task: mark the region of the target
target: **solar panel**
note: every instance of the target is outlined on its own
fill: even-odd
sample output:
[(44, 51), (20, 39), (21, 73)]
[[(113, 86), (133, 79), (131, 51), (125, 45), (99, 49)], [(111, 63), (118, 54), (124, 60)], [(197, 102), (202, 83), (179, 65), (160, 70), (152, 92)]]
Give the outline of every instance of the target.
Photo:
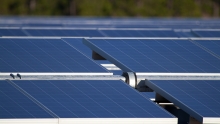
[(178, 37), (178, 35), (172, 30), (161, 30), (163, 29), (153, 30), (154, 29), (150, 30), (151, 29), (147, 30), (143, 30), (141, 29), (137, 30), (129, 29), (131, 30), (127, 29), (123, 29), (122, 31), (122, 29), (118, 30), (120, 29), (117, 29), (113, 30), (99, 30), (105, 34), (105, 36), (110, 37)]
[(67, 28), (55, 29), (51, 28), (47, 29), (33, 29), (29, 28), (27, 29), (22, 29), (26, 32), (31, 36), (59, 36), (57, 37), (61, 36), (65, 36), (80, 37), (103, 37), (103, 36), (98, 30), (92, 29), (65, 29)]
[(23, 94), (17, 89), (8, 82), (10, 81), (5, 81), (1, 80), (0, 83), (0, 100), (1, 98), (0, 107), (0, 117), (1, 119), (5, 118), (53, 118), (54, 116), (50, 114), (47, 110), (43, 108), (39, 105), (27, 97), (27, 96)]
[(195, 35), (195, 34), (190, 31), (192, 30), (185, 30), (187, 31), (181, 30), (176, 30), (175, 33), (180, 37), (197, 37), (197, 35)]
[(18, 80), (13, 82), (14, 85), (18, 85), (21, 89), (25, 90), (28, 94), (33, 97), (52, 111), (61, 118), (114, 118), (160, 118), (173, 118), (173, 116), (152, 102), (141, 95), (134, 89), (130, 87), (122, 81), (112, 80), (64, 80), (34, 80), (30, 81), (26, 80)]
[(60, 39), (30, 39), (26, 38), (22, 39), (7, 39), (1, 38), (0, 41), (0, 52), (1, 50), (0, 59), (0, 71), (3, 72), (97, 72), (108, 73), (104, 68), (97, 64), (93, 61), (79, 52), (77, 49), (72, 47)]
[(214, 73), (216, 72), (220, 72), (220, 60), (188, 40), (180, 39), (88, 39), (83, 42), (89, 47), (101, 55), (120, 68), (124, 71), (139, 72), (189, 72), (193, 73), (198, 72), (210, 72)]
[(53, 37), (51, 36), (62, 37), (66, 37), (70, 36), (75, 37), (178, 37), (179, 35), (172, 30), (170, 29), (148, 29), (150, 30), (144, 29), (106, 29), (108, 30), (102, 29), (97, 30), (95, 29), (81, 29), (61, 28), (52, 27), (48, 28), (35, 28), (27, 27), (29, 28), (25, 28), (21, 29), (20, 28), (16, 29), (12, 29), (4, 28), (0, 29), (0, 36), (46, 36)]
[(220, 37), (220, 30), (216, 29), (215, 31), (215, 29), (211, 30), (207, 29), (205, 30), (201, 30), (197, 29), (199, 30), (194, 29), (193, 32), (200, 37)]
[(199, 46), (211, 54), (212, 54), (218, 57), (219, 59), (220, 57), (220, 39), (218, 40), (214, 40), (208, 39), (210, 40), (193, 40), (193, 42), (197, 44)]
[(5, 28), (1, 29), (0, 27), (0, 36), (26, 36), (26, 34), (20, 29), (15, 29), (11, 28), (13, 29), (7, 28)]
[(60, 27), (64, 26), (69, 27), (106, 27), (113, 28), (111, 27), (134, 28), (151, 28), (149, 27), (156, 28), (174, 28), (178, 29), (195, 28), (211, 28), (211, 29), (215, 28), (219, 28), (219, 19), (210, 19), (206, 20), (202, 19), (165, 19), (161, 18), (157, 19), (153, 18), (146, 18), (148, 19), (142, 18), (91, 18), (85, 18), (73, 17), (69, 18), (61, 17), (52, 17), (48, 18), (42, 17), (13, 17), (7, 18), (9, 17), (1, 17), (0, 21), (0, 25), (5, 26), (15, 26), (22, 27), (26, 26), (43, 27), (49, 26), (50, 27)]
[(219, 81), (210, 80), (206, 81), (188, 80), (187, 81), (181, 80), (170, 80), (166, 81), (160, 80), (147, 81), (146, 79), (146, 85), (148, 86), (164, 97), (168, 100), (172, 102), (176, 105), (201, 122), (202, 122), (206, 119), (216, 118), (217, 120), (214, 122), (218, 122), (219, 119), (220, 121), (220, 85)]

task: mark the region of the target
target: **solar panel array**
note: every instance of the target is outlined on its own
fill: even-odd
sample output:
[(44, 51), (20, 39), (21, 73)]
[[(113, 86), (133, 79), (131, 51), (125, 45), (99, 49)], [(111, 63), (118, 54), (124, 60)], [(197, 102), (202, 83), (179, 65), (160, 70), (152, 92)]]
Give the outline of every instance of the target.
[[(21, 123), (27, 119), (36, 119), (42, 123), (48, 123), (49, 120), (45, 121), (40, 119), (56, 119), (49, 123), (63, 123), (78, 122), (80, 123), (97, 122), (128, 123), (183, 124), (192, 123), (192, 118), (201, 123), (220, 123), (220, 87), (218, 78), (205, 78), (209, 80), (187, 80), (191, 75), (196, 74), (198, 79), (202, 74), (214, 77), (220, 73), (220, 35), (219, 31), (220, 27), (220, 19), (172, 19), (118, 18), (79, 18), (57, 17), (1, 17), (0, 22), (0, 118), (0, 123), (10, 123), (15, 119), (23, 119), (25, 120), (14, 120)], [(160, 80), (138, 79), (137, 74), (179, 74), (181, 73), (179, 80), (169, 80), (169, 78), (159, 77)], [(159, 96), (162, 96), (163, 99), (174, 104), (174, 108), (167, 106), (160, 107)], [(173, 111), (178, 108), (186, 112), (187, 117), (182, 117)], [(136, 82), (135, 89), (128, 85), (132, 80)], [(133, 79), (125, 73), (134, 73)], [(116, 77), (119, 77), (125, 80), (120, 80)], [(182, 118), (188, 118), (183, 121)], [(103, 117), (106, 121), (101, 120)]]
[(34, 28), (36, 27), (20, 28), (15, 27), (10, 28), (0, 27), (0, 36), (4, 37), (13, 36), (30, 36), (41, 37), (45, 36), (50, 37), (197, 37), (218, 38), (220, 34), (220, 30), (216, 29), (202, 29), (204, 30), (198, 29), (179, 29), (175, 30), (171, 28), (120, 28), (71, 28), (63, 27), (59, 28), (55, 27), (45, 28)]

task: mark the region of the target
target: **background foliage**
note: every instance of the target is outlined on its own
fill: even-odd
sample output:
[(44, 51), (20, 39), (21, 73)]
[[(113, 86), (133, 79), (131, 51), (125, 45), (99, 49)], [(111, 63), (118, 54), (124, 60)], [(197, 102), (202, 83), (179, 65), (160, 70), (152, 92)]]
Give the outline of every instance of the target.
[(0, 15), (49, 15), (47, 16), (54, 15), (60, 15), (89, 16), (110, 16), (114, 17), (121, 16), (154, 17), (220, 17), (220, 0), (0, 0)]

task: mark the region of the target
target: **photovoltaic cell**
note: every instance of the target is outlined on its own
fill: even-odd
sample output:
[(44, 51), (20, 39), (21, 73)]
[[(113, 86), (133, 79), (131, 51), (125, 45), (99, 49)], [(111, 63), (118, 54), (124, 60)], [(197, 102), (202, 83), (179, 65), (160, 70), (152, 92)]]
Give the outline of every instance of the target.
[(104, 57), (120, 68), (124, 71), (141, 72), (188, 72), (192, 73), (201, 72), (210, 72), (215, 73), (220, 72), (220, 60), (198, 46), (194, 44), (188, 40), (157, 39), (88, 39), (83, 42), (93, 50), (100, 54), (100, 55)]
[(220, 116), (220, 85), (219, 81), (213, 80), (204, 81), (200, 80), (201, 81), (195, 80), (186, 80), (188, 81), (180, 80), (170, 80), (166, 81), (162, 80), (155, 80), (147, 81), (146, 79), (146, 85), (148, 86), (164, 97), (168, 100), (172, 102), (179, 107), (188, 113), (193, 117), (202, 122), (204, 117), (211, 117), (215, 118), (215, 117), (219, 118)]
[(63, 80), (37, 80), (30, 81), (26, 80), (21, 81), (18, 80), (13, 82), (48, 108), (61, 118), (172, 118), (173, 116), (152, 102), (141, 95), (134, 89), (130, 87), (122, 81), (104, 80), (69, 80), (71, 81)]
[(0, 59), (0, 71), (3, 72), (107, 72), (104, 68), (100, 66), (90, 59), (82, 54), (76, 49), (72, 47), (60, 39), (6, 39), (2, 38), (1, 40), (0, 38), (0, 52), (1, 50)]
[(32, 101), (18, 90), (9, 83), (6, 81), (2, 81), (4, 80), (0, 81), (0, 100), (1, 98), (0, 107), (0, 117), (1, 119), (18, 118), (53, 118), (53, 116), (51, 115), (42, 108)]

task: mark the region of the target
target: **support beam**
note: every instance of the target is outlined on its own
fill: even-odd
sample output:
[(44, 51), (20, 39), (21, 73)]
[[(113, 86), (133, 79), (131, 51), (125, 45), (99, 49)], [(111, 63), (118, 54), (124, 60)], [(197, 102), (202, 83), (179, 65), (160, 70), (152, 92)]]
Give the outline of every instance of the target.
[(0, 80), (7, 80), (5, 79), (14, 80), (121, 80), (125, 81), (125, 77), (118, 75), (56, 75), (58, 74), (50, 75), (40, 75), (42, 74), (30, 75), (20, 74), (22, 78), (18, 77), (19, 76), (14, 76), (14, 78), (9, 75), (11, 74), (5, 75), (1, 75), (0, 73)]
[(146, 80), (144, 79), (153, 80), (220, 80), (220, 73), (136, 73), (137, 80)]

